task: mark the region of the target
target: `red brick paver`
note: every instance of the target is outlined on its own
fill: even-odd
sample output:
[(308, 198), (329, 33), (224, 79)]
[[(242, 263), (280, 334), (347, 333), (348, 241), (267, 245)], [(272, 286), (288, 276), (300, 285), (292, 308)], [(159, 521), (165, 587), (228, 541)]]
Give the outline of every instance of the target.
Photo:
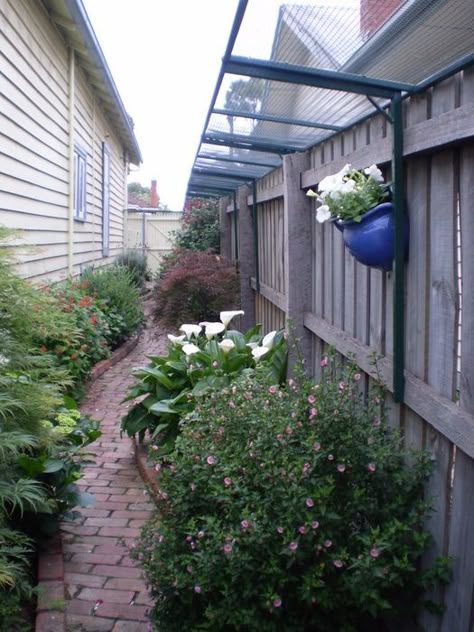
[(93, 382), (81, 407), (82, 411), (101, 421), (102, 436), (91, 447), (95, 463), (84, 468), (83, 477), (79, 483), (82, 490), (95, 493), (95, 502), (92, 507), (81, 510), (82, 517), (73, 523), (63, 523), (62, 530), (64, 566), (66, 632), (142, 632), (147, 630), (147, 610), (150, 603), (141, 571), (129, 557), (129, 548), (139, 535), (140, 528), (152, 511), (153, 505), (147, 494), (135, 462), (133, 444), (127, 436), (120, 438), (120, 420), (127, 409), (127, 404), (120, 404), (129, 384), (134, 382), (129, 370), (146, 362), (146, 355), (162, 353), (167, 345), (165, 335), (149, 328), (143, 334), (135, 349)]

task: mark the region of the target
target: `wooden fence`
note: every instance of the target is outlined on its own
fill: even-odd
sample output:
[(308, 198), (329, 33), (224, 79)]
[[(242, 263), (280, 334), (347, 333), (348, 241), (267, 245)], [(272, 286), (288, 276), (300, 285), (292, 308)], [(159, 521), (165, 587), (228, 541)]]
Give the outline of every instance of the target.
[[(427, 632), (473, 632), (474, 626), (474, 256), (472, 248), (474, 241), (474, 69), (470, 68), (404, 102), (404, 175), (410, 227), (409, 257), (405, 267), (405, 395), (403, 404), (389, 403), (391, 423), (401, 429), (407, 446), (428, 448), (436, 463), (426, 491), (436, 509), (428, 525), (435, 541), (426, 561), (440, 553), (452, 556), (452, 580), (442, 595), (446, 608), (443, 616), (422, 615), (418, 628)], [(368, 356), (375, 351), (382, 357), (379, 367), (388, 386), (392, 385), (393, 335), (393, 274), (361, 266), (344, 248), (340, 232), (330, 225), (316, 223), (313, 204), (304, 192), (348, 162), (359, 168), (375, 163), (389, 168), (392, 149), (391, 129), (382, 115), (378, 114), (347, 131), (335, 136), (305, 153), (285, 156), (283, 166), (256, 183), (256, 202), (248, 186), (238, 190), (238, 231), (229, 229), (237, 214), (229, 200), (221, 201), (225, 253), (237, 257), (234, 239), (238, 239), (238, 256), (242, 288), (242, 306), (246, 313), (244, 325), (261, 321), (266, 331), (282, 325), (290, 317), (301, 343), (307, 365), (317, 377), (320, 358), (329, 344), (344, 356), (353, 355), (369, 382), (375, 376)]]
[(172, 233), (180, 228), (182, 216), (182, 212), (160, 211), (156, 212), (129, 210), (126, 213), (126, 226), (125, 230), (126, 234), (125, 245), (128, 250), (135, 250), (146, 255), (148, 267), (153, 273), (159, 269), (162, 256), (168, 253), (172, 250)]

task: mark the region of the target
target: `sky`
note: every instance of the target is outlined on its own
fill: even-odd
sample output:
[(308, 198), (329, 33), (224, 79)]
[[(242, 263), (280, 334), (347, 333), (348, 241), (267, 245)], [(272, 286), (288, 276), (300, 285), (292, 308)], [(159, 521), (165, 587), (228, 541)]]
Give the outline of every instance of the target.
[[(138, 169), (132, 165), (129, 180), (149, 187), (152, 179), (156, 179), (160, 201), (172, 210), (182, 210), (187, 184), (215, 87), (239, 0), (82, 0), (127, 112), (134, 120), (135, 132), (144, 161)], [(250, 0), (240, 34), (236, 43), (235, 54), (264, 58), (270, 53), (278, 9), (283, 0)], [(320, 0), (319, 4), (354, 6), (360, 0)], [(294, 0), (298, 4), (314, 4), (314, 0)]]
[(132, 165), (129, 180), (149, 187), (152, 179), (156, 179), (160, 200), (172, 210), (182, 210), (188, 180), (214, 90), (237, 7), (237, 0), (132, 0), (82, 0), (126, 109), (134, 121), (136, 135), (144, 160), (139, 169)]

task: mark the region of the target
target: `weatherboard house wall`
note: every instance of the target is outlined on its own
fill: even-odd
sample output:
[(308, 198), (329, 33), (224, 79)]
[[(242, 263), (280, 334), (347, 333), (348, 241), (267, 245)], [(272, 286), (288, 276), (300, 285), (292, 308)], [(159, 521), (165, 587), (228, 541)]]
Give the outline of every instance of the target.
[[(59, 279), (79, 273), (85, 266), (106, 264), (122, 251), (124, 243), (124, 225), (123, 212), (126, 207), (126, 180), (129, 162), (140, 162), (139, 150), (133, 138), (119, 125), (121, 102), (116, 103), (115, 110), (109, 106), (118, 100), (107, 85), (94, 80), (93, 70), (100, 71), (100, 63), (91, 65), (90, 56), (94, 48), (88, 40), (81, 43), (81, 32), (90, 33), (90, 23), (79, 20), (84, 10), (79, 0), (0, 0), (0, 61), (2, 88), (0, 92), (0, 224), (17, 231), (13, 245), (20, 275), (34, 280)], [(79, 155), (84, 180), (80, 186), (78, 178)], [(86, 194), (79, 203), (78, 190)], [(68, 37), (68, 32), (75, 38), (73, 43)]]

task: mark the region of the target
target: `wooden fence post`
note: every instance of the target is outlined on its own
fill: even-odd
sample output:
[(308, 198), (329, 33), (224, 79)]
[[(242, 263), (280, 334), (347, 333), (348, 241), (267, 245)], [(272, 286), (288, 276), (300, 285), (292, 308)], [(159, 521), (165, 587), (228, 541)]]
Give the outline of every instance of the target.
[[(310, 161), (309, 152), (286, 155), (283, 160), (284, 180), (284, 255), (286, 280), (285, 284), (287, 295), (287, 318), (290, 322), (291, 330), (289, 361), (289, 373), (298, 359), (302, 360), (307, 371), (311, 371), (312, 335), (304, 326), (304, 314), (311, 309), (311, 251), (311, 204), (309, 199), (301, 188), (301, 173), (310, 167)], [(292, 344), (292, 337), (296, 338), (296, 349)]]
[(250, 189), (247, 185), (239, 188), (237, 195), (237, 203), (239, 211), (238, 232), (239, 254), (240, 285), (241, 289), (241, 308), (245, 313), (240, 322), (241, 330), (244, 331), (255, 324), (255, 296), (250, 284), (250, 279), (256, 275), (255, 264), (254, 237), (253, 227), (252, 210), (248, 203), (248, 197), (250, 194)]
[(220, 234), (220, 251), (223, 256), (230, 260), (232, 257), (232, 225), (230, 217), (226, 210), (229, 203), (229, 198), (220, 198), (219, 203), (219, 212)]

